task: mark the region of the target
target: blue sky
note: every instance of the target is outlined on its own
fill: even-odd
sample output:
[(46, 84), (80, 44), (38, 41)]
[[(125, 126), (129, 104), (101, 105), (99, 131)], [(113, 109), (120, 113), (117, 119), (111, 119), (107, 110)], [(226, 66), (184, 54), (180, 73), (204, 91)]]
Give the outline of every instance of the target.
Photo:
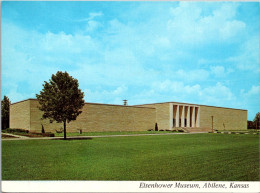
[(123, 99), (128, 99), (129, 105), (174, 101), (208, 105), (221, 106), (248, 110), (248, 119), (252, 120), (259, 109), (259, 2), (90, 2), (17, 2), (2, 2), (1, 34), (2, 38), (2, 59), (1, 84), (2, 98), (5, 94), (13, 102), (35, 97), (42, 88), (42, 84), (58, 71), (66, 71), (75, 78), (79, 80), (80, 88), (85, 92), (85, 101), (102, 103), (121, 104)]

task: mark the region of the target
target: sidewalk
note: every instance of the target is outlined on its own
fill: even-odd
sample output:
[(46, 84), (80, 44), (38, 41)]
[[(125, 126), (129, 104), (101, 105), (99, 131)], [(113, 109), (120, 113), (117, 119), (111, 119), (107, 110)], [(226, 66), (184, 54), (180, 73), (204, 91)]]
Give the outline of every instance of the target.
[[(9, 136), (16, 137), (11, 139), (26, 139), (30, 137), (25, 136), (17, 135), (9, 133), (1, 133), (1, 134)], [(3, 140), (3, 139), (2, 138), (2, 140)]]
[[(71, 136), (66, 138), (69, 139), (82, 139), (99, 138), (118, 137), (122, 137), (139, 136), (150, 136), (167, 135), (177, 135), (188, 134), (192, 134), (205, 133), (203, 132), (199, 132), (195, 133), (172, 133), (154, 134), (137, 134), (119, 135), (108, 135), (90, 136)], [(3, 141), (12, 140), (37, 140), (43, 139), (47, 140), (54, 139), (52, 140), (59, 139), (63, 139), (63, 137), (25, 137), (23, 136), (19, 138), (2, 139)]]

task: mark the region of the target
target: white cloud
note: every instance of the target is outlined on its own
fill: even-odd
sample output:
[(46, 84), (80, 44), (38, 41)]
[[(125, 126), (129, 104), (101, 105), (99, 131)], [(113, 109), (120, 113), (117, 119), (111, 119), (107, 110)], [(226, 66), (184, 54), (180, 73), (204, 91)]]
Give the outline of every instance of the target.
[(226, 71), (225, 73), (225, 67), (221, 66), (211, 66), (210, 68), (212, 73), (216, 76), (220, 77), (225, 75)]
[(224, 85), (222, 85), (219, 81), (216, 85), (207, 87), (202, 90), (203, 94), (203, 98), (207, 99), (208, 102), (212, 103), (217, 102), (222, 103), (222, 101), (231, 101), (235, 99), (235, 97), (229, 88)]
[(92, 12), (89, 14), (91, 19), (95, 18), (93, 17), (103, 16), (103, 13), (101, 12)]
[(227, 58), (226, 62), (227, 61), (233, 63), (234, 66), (241, 70), (249, 70), (253, 72), (259, 73), (259, 36), (253, 36), (240, 46), (240, 50), (238, 55), (231, 57)]
[(240, 21), (234, 20), (232, 21), (228, 21), (224, 23), (224, 24), (220, 30), (219, 29), (220, 36), (223, 40), (227, 40), (233, 37), (234, 36), (233, 32), (238, 33), (244, 29), (245, 29), (246, 26), (245, 23), (244, 23)]
[(181, 69), (177, 71), (176, 74), (180, 80), (181, 79), (187, 81), (202, 81), (207, 79), (209, 75), (209, 72), (206, 70), (202, 69), (198, 69), (187, 71), (189, 70), (183, 70)]
[[(190, 85), (183, 82), (178, 81), (178, 82), (174, 81), (166, 80), (162, 82), (157, 82), (152, 85), (151, 89), (151, 91), (147, 93), (145, 97), (149, 99), (153, 96), (161, 95), (166, 97), (169, 101), (186, 102), (204, 104), (222, 106), (228, 106), (232, 105), (236, 98), (232, 92), (231, 89), (219, 82), (212, 86), (202, 86), (198, 84), (194, 84)], [(155, 95), (152, 91), (157, 91), (157, 95)]]
[(90, 14), (89, 12), (89, 17), (83, 19), (73, 20), (75, 22), (86, 22), (86, 25), (85, 30), (79, 32), (83, 33), (88, 32), (88, 33), (93, 32), (99, 28), (103, 26), (102, 25), (100, 21), (99, 23), (96, 18), (99, 17), (103, 16), (103, 13), (101, 12), (91, 12)]
[(45, 34), (38, 34), (38, 36), (36, 40), (32, 45), (36, 46), (37, 45), (41, 45), (42, 47), (37, 49), (42, 49), (48, 53), (48, 55), (49, 55), (55, 52), (56, 58), (57, 56), (56, 54), (62, 54), (63, 56), (67, 56), (63, 54), (72, 54), (86, 52), (90, 52), (94, 49), (98, 49), (98, 44), (92, 40), (92, 39), (89, 35), (85, 35), (75, 34), (77, 35), (68, 34), (61, 32), (56, 34), (54, 33), (49, 32)]
[(246, 91), (243, 89), (241, 90), (241, 94), (245, 97), (250, 97), (255, 95), (259, 95), (260, 93), (260, 86), (256, 86), (254, 84), (248, 92), (244, 92)]
[(88, 21), (88, 26), (87, 24), (86, 31), (88, 32), (92, 32), (99, 28), (101, 26), (102, 26), (100, 22), (95, 21), (91, 20), (92, 21)]
[(124, 85), (121, 85), (111, 90), (103, 89), (93, 89), (95, 90), (87, 89), (83, 90), (85, 94), (85, 101), (92, 102), (101, 103), (120, 104), (120, 105), (124, 103), (122, 101), (127, 98), (127, 95), (128, 87)]
[(256, 113), (259, 112), (260, 102), (259, 100), (260, 96), (260, 86), (254, 85), (252, 85), (251, 88), (245, 89), (241, 89), (240, 92), (239, 101), (237, 101), (237, 106), (239, 106), (243, 108), (248, 110), (248, 120), (253, 120), (253, 117), (254, 119)]
[(92, 20), (97, 17), (103, 16), (103, 13), (101, 12), (91, 12), (90, 14), (89, 12), (89, 17), (82, 19), (75, 20), (73, 21), (80, 22), (88, 21)]
[(155, 45), (161, 47), (169, 48), (171, 45), (170, 40), (166, 37), (159, 37), (155, 39), (154, 42)]
[(168, 21), (168, 28), (171, 32), (172, 36), (177, 39), (184, 43), (209, 43), (219, 41), (236, 41), (235, 37), (240, 36), (244, 32), (246, 26), (244, 22), (234, 19), (235, 15), (238, 4), (223, 3), (221, 7), (217, 8), (213, 11), (213, 15), (202, 15), (202, 9), (198, 5), (198, 3), (184, 2), (180, 2), (179, 6), (175, 8), (171, 8), (172, 19)]
[[(123, 83), (132, 86), (137, 85), (146, 88), (141, 95), (147, 100), (154, 100), (153, 98), (162, 99), (167, 96), (164, 100), (167, 99), (171, 100), (175, 98), (181, 101), (186, 100), (188, 103), (191, 97), (197, 97), (198, 101), (204, 100), (209, 101), (218, 101), (225, 96), (228, 101), (233, 97), (231, 91), (220, 83), (212, 87), (202, 87), (201, 85), (190, 82), (207, 81), (210, 71), (200, 69), (186, 70), (182, 69), (170, 71), (162, 69), (162, 72), (167, 72), (171, 78), (162, 82), (158, 82), (163, 74), (157, 72), (156, 70), (150, 69), (142, 65), (144, 58), (140, 58), (137, 51), (130, 47), (126, 47), (121, 41), (120, 37), (128, 28), (121, 24), (117, 21), (113, 21), (113, 31), (117, 31), (118, 35), (115, 36), (115, 43), (121, 45), (111, 49), (107, 49), (101, 46), (102, 44), (97, 40), (88, 35), (77, 34), (55, 33), (49, 32), (45, 34), (37, 33), (33, 34), (33, 41), (30, 42), (28, 47), (24, 41), (30, 36), (31, 33), (18, 28), (10, 33), (11, 37), (16, 37), (16, 33), (21, 31), (22, 36), (18, 38), (20, 41), (15, 42), (4, 50), (3, 49), (4, 79), (12, 82), (23, 81), (27, 81), (37, 94), (41, 88), (41, 85), (44, 80), (48, 80), (52, 74), (59, 70), (67, 70), (70, 74), (78, 79), (82, 88), (86, 88), (91, 87), (86, 97), (86, 101), (105, 101), (101, 98), (106, 98), (106, 102), (111, 101), (115, 103), (121, 101), (121, 97), (128, 98), (126, 93), (131, 92), (126, 86), (122, 86)], [(107, 90), (101, 91), (92, 87), (96, 85), (117, 87), (113, 90)], [(18, 93), (17, 88), (13, 87), (12, 93), (21, 100), (29, 97)], [(169, 46), (168, 38), (158, 37), (160, 46)], [(217, 74), (223, 71), (223, 67), (217, 66), (211, 69)], [(15, 49), (18, 43), (25, 45), (25, 50), (20, 50)], [(14, 55), (13, 61), (10, 61), (11, 56), (7, 57), (8, 53)], [(145, 45), (137, 41), (137, 44), (142, 45), (142, 50)], [(9, 73), (15, 69), (15, 75)], [(128, 45), (128, 39), (124, 39), (125, 43)], [(130, 41), (135, 37), (129, 37)], [(135, 96), (135, 91), (131, 96)], [(135, 33), (133, 31), (128, 33)], [(17, 65), (18, 62), (21, 66)], [(146, 50), (145, 54), (147, 56)], [(148, 89), (152, 85), (150, 89)]]

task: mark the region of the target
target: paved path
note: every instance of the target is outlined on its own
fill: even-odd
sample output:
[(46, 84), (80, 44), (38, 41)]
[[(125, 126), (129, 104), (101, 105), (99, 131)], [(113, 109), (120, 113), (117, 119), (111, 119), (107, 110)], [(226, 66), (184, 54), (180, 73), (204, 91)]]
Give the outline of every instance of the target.
[[(204, 132), (197, 132), (195, 133), (171, 133), (153, 134), (137, 134), (119, 135), (108, 135), (90, 136), (71, 136), (66, 138), (69, 139), (84, 139), (95, 138), (99, 138), (116, 137), (122, 137), (139, 136), (150, 136), (167, 135), (176, 135), (187, 134), (191, 134), (206, 133)], [(12, 138), (2, 139), (3, 141), (8, 140), (33, 140), (46, 139), (44, 140), (51, 139), (63, 139), (63, 137), (24, 137), (24, 136), (21, 138)]]
[[(30, 137), (25, 136), (17, 135), (9, 133), (1, 133), (1, 134), (9, 136), (16, 137), (11, 139), (26, 139)], [(9, 139), (10, 139), (10, 138), (9, 137)]]

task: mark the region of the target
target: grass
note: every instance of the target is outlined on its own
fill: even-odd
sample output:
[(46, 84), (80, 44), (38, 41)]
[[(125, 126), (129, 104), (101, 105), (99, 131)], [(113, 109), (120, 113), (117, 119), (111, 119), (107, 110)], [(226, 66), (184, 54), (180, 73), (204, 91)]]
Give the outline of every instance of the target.
[(257, 133), (258, 132), (259, 134), (260, 130), (252, 129), (248, 129), (246, 130), (218, 130), (218, 132), (233, 132), (248, 133)]
[[(82, 134), (79, 134), (79, 132), (67, 132), (67, 136), (92, 136), (109, 135), (123, 135), (140, 134), (158, 134), (167, 133), (178, 132), (176, 131), (121, 131), (123, 132), (117, 131), (111, 131), (107, 132), (82, 132)], [(64, 133), (55, 133), (55, 137), (63, 137), (64, 135)]]
[(126, 137), (104, 138), (94, 138), (90, 140), (28, 140), (2, 141), (2, 179), (5, 180), (132, 180), (146, 180), (151, 181), (155, 180), (172, 181), (259, 181), (259, 135), (236, 135), (206, 134), (189, 134), (187, 135), (138, 136)]

